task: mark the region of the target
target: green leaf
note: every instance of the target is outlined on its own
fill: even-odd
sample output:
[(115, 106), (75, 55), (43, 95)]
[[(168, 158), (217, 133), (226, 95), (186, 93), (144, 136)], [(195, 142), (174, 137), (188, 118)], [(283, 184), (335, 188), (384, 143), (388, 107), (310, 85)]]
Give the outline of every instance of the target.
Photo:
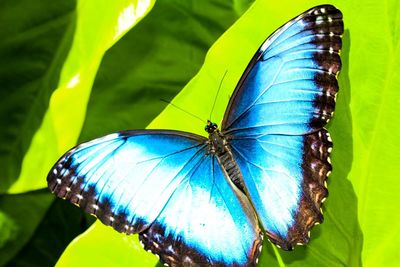
[[(48, 171), (57, 159), (68, 149), (75, 145), (81, 130), (85, 116), (87, 104), (90, 94), (93, 81), (102, 58), (106, 50), (116, 42), (150, 10), (155, 0), (124, 0), (112, 2), (104, 1), (85, 0), (78, 3), (77, 10), (76, 27), (74, 33), (72, 46), (64, 63), (58, 83), (58, 88), (52, 93), (49, 105), (43, 117), (39, 117), (41, 122), (39, 129), (35, 132), (28, 149), (25, 154), (22, 163), (22, 167), (19, 177), (8, 190), (9, 193), (17, 193), (47, 187), (45, 178)], [(12, 162), (20, 164), (17, 159)]]
[(39, 127), (42, 119), (48, 107), (50, 96), (57, 85), (61, 69), (72, 41), (75, 18), (75, 0), (63, 1), (59, 3), (49, 0), (34, 2), (27, 0), (17, 1), (7, 0), (0, 3), (0, 89), (0, 148), (0, 193), (6, 192), (9, 187), (19, 176), (23, 157), (28, 149), (33, 136)]
[(75, 266), (78, 264), (84, 266), (108, 266), (112, 267), (123, 266), (155, 266), (158, 261), (154, 255), (145, 251), (138, 242), (138, 235), (122, 235), (110, 227), (105, 226), (98, 221), (96, 221), (86, 232), (77, 239), (74, 240), (64, 252), (58, 262), (56, 266)]
[[(84, 231), (95, 221), (94, 217), (87, 215), (79, 208), (61, 199), (56, 198), (41, 220), (40, 224), (36, 228), (29, 240), (24, 246), (7, 264), (7, 266), (39, 266), (54, 266), (67, 245), (78, 235)], [(45, 193), (52, 199), (51, 193), (45, 190)]]
[(0, 195), (0, 266), (2, 266), (15, 256), (22, 247), (28, 242), (47, 210), (53, 199), (53, 196), (46, 190), (41, 190), (28, 193), (12, 195)]
[[(337, 130), (333, 138), (337, 144), (343, 144), (342, 150), (335, 156), (338, 161), (337, 166), (345, 163), (348, 168), (348, 178), (351, 182), (357, 195), (358, 213), (363, 239), (362, 261), (365, 266), (398, 266), (399, 258), (398, 248), (400, 237), (399, 226), (400, 216), (398, 210), (397, 198), (400, 187), (398, 180), (400, 154), (396, 151), (400, 148), (399, 132), (400, 128), (399, 110), (400, 102), (400, 37), (400, 2), (395, 0), (387, 0), (378, 2), (370, 0), (365, 0), (362, 4), (353, 2), (343, 5), (347, 21), (349, 50), (348, 71), (348, 87), (344, 89), (343, 97), (349, 105), (349, 109), (341, 115), (338, 109), (336, 119), (332, 124)], [(346, 142), (340, 127), (346, 123), (348, 133)]]
[(167, 104), (161, 100), (171, 100), (197, 72), (203, 64), (206, 53), (209, 48), (224, 31), (240, 16), (250, 4), (252, 0), (243, 0), (232, 3), (227, 2), (222, 4), (217, 0), (205, 0), (200, 3), (196, 3), (192, 1), (168, 0), (162, 0), (157, 2), (154, 8), (148, 16), (128, 33), (106, 53), (102, 62), (94, 83), (90, 99), (85, 123), (79, 141), (89, 140), (106, 134), (124, 129), (143, 129), (164, 109)]

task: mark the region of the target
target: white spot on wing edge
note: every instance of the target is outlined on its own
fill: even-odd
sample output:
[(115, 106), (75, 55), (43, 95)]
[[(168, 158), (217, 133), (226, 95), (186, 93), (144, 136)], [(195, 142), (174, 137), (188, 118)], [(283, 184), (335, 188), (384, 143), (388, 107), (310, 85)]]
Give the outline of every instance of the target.
[(329, 133), (326, 133), (327, 139), (329, 142), (332, 142), (332, 140)]
[(299, 25), (303, 27), (305, 26), (303, 25), (307, 25), (306, 24), (303, 19), (302, 19), (298, 21)]
[(57, 178), (57, 180), (56, 180), (58, 184), (61, 184), (61, 179)]
[(142, 241), (140, 239), (139, 242), (142, 247), (143, 249), (144, 247), (144, 245)]

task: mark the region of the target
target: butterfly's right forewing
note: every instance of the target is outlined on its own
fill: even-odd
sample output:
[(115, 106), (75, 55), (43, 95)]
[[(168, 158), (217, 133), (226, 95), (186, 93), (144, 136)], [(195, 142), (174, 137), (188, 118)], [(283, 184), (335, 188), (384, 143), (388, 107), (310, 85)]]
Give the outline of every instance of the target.
[(64, 198), (81, 207), (87, 212), (96, 215), (105, 225), (110, 225), (120, 232), (137, 233), (148, 227), (155, 219), (161, 211), (170, 196), (182, 180), (185, 175), (193, 166), (191, 159), (204, 144), (204, 141), (193, 135), (181, 136), (168, 131), (132, 131), (112, 134), (80, 145), (66, 153), (54, 166), (47, 177), (49, 189), (59, 197)]

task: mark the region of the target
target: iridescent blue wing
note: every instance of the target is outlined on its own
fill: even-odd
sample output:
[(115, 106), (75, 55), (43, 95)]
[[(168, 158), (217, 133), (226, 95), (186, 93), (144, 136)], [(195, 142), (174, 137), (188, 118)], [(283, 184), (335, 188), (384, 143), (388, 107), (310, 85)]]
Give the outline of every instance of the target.
[(263, 135), (265, 136), (232, 139), (230, 145), (234, 156), (241, 170), (243, 176), (247, 194), (255, 208), (259, 218), (271, 241), (286, 250), (291, 250), (295, 244), (306, 244), (309, 240), (309, 232), (312, 226), (323, 221), (323, 217), (320, 208), (322, 202), (327, 196), (328, 192), (325, 186), (325, 181), (331, 170), (331, 166), (328, 159), (331, 145), (327, 131), (323, 129), (317, 132), (306, 135)]
[(322, 128), (333, 114), (338, 86), (336, 77), (341, 67), (339, 52), (341, 48), (341, 36), (343, 32), (342, 12), (330, 5), (321, 5), (313, 8), (290, 21), (280, 28), (264, 42), (251, 61), (233, 94), (223, 120), (222, 129), (230, 141), (230, 145), (242, 171), (247, 193), (253, 204), (264, 228), (272, 241), (286, 249), (291, 249), (294, 244), (308, 242), (308, 232), (314, 224), (322, 221), (320, 210), (321, 201), (328, 195), (324, 182), (331, 169), (328, 156), (331, 149), (328, 132)]
[(174, 266), (254, 266), (257, 262), (258, 253), (261, 251), (262, 237), (258, 224), (257, 218), (251, 205), (246, 197), (226, 178), (225, 174), (215, 156), (211, 154), (205, 156), (206, 148), (193, 159), (195, 164), (184, 183), (173, 193), (169, 201), (157, 219), (147, 230), (140, 234), (140, 239), (146, 248), (161, 256), (164, 262), (170, 262)]
[[(261, 241), (255, 213), (245, 196), (234, 188), (223, 172), (212, 155), (206, 155), (207, 149), (206, 139), (196, 135), (173, 131), (129, 131), (112, 134), (80, 145), (66, 153), (55, 165), (48, 175), (48, 186), (57, 196), (66, 199), (99, 218), (103, 223), (128, 234), (139, 233), (145, 246), (161, 257), (162, 261), (173, 266), (180, 266), (185, 263), (217, 263), (243, 266), (253, 263), (256, 259)], [(244, 230), (247, 236), (242, 236)]]
[(310, 133), (320, 129), (324, 126), (331, 116), (335, 105), (335, 97), (338, 90), (336, 75), (340, 71), (341, 63), (339, 53), (341, 46), (341, 35), (343, 31), (342, 13), (331, 5), (325, 5), (313, 8), (285, 24), (267, 39), (256, 53), (239, 82), (226, 111), (222, 126), (225, 131), (237, 135), (275, 134), (296, 135)]

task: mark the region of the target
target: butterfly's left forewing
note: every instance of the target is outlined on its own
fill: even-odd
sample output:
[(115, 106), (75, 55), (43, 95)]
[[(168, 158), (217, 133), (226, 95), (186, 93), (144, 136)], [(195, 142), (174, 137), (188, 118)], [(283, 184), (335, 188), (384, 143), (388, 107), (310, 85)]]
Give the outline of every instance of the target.
[(173, 131), (146, 130), (115, 133), (80, 145), (66, 153), (55, 165), (48, 175), (48, 185), (51, 191), (59, 197), (66, 199), (98, 217), (105, 224), (111, 226), (119, 232), (132, 233), (140, 233), (140, 238), (146, 248), (159, 255), (162, 261), (172, 266), (193, 265), (250, 266), (255, 264), (261, 244), (261, 236), (255, 213), (245, 196), (232, 186), (213, 155), (207, 153), (206, 139), (196, 135)]
[(341, 64), (339, 53), (342, 44), (343, 24), (341, 12), (333, 6), (323, 5), (311, 9), (285, 24), (268, 38), (256, 53), (239, 82), (235, 90), (224, 116), (222, 127), (225, 132), (233, 135), (240, 136), (273, 134), (300, 135), (313, 132), (323, 127), (332, 116), (335, 105), (335, 97), (338, 90), (336, 75), (340, 70)]
[(322, 222), (321, 203), (327, 195), (325, 180), (331, 169), (329, 155), (332, 145), (329, 134), (323, 127), (333, 115), (338, 84), (336, 77), (341, 67), (339, 52), (341, 48), (341, 36), (343, 32), (342, 12), (330, 5), (321, 5), (313, 8), (290, 21), (280, 28), (266, 40), (254, 56), (238, 84), (231, 99), (222, 124), (222, 131), (226, 135), (233, 154), (242, 172), (246, 193), (249, 197), (267, 234), (272, 241), (285, 249), (290, 249), (298, 243), (308, 243), (308, 232), (314, 224)]

